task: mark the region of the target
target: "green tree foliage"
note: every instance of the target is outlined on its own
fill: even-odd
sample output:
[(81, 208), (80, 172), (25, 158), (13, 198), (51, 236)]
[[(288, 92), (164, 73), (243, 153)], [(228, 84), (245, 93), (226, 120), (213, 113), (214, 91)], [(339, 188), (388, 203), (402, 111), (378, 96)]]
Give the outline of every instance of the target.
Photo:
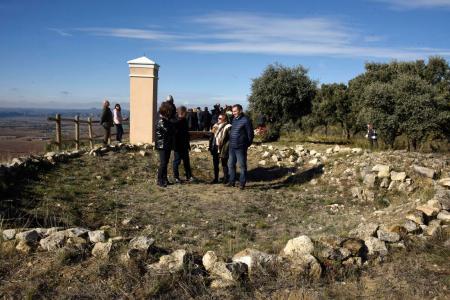
[(430, 57), (427, 62), (420, 60), (409, 62), (371, 63), (365, 64), (365, 72), (350, 80), (347, 86), (343, 84), (324, 84), (317, 90), (315, 82), (308, 77), (306, 69), (301, 66), (290, 68), (277, 64), (268, 66), (260, 77), (253, 80), (251, 97), (249, 97), (250, 109), (256, 112), (265, 114), (272, 122), (274, 130), (278, 131), (286, 123), (301, 124), (303, 128), (312, 130), (318, 126), (325, 126), (326, 130), (331, 125), (339, 124), (348, 138), (359, 132), (364, 132), (368, 123), (374, 124), (380, 139), (392, 148), (398, 136), (407, 137), (409, 147), (416, 149), (430, 139), (445, 138), (450, 142), (450, 67), (447, 61), (440, 57)]
[(336, 123), (340, 124), (343, 129), (346, 136), (349, 137), (350, 134), (349, 129), (353, 120), (351, 116), (351, 104), (346, 85), (344, 84), (323, 84), (313, 100), (313, 105), (312, 112), (308, 118), (308, 126), (325, 126), (327, 134), (327, 127)]
[(309, 78), (307, 74), (307, 70), (302, 66), (298, 66), (290, 68), (279, 64), (274, 64), (268, 66), (260, 77), (253, 79), (251, 90), (251, 94), (249, 98), (250, 109), (256, 112), (266, 115), (274, 127), (280, 127), (280, 125), (288, 122), (295, 123), (299, 123), (302, 117), (311, 112), (311, 104), (317, 90), (316, 83)]
[(358, 128), (364, 128), (365, 123), (373, 123), (378, 130), (379, 135), (388, 145), (393, 146), (397, 136), (402, 135), (406, 136), (411, 147), (415, 149), (426, 141), (428, 137), (444, 136), (448, 138), (449, 134), (450, 110), (449, 100), (450, 90), (450, 69), (448, 64), (443, 58), (431, 57), (426, 65), (422, 59), (414, 62), (392, 62), (388, 64), (374, 63), (366, 63), (366, 72), (349, 82), (349, 94), (352, 104), (352, 114), (357, 116), (356, 121)]

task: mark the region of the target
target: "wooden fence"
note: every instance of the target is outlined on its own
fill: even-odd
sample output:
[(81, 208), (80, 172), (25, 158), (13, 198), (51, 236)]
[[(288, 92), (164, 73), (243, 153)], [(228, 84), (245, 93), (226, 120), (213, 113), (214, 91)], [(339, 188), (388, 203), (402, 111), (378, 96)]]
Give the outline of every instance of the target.
[[(75, 142), (75, 146), (77, 150), (80, 148), (80, 141), (88, 140), (91, 148), (93, 148), (95, 139), (102, 137), (104, 135), (95, 136), (93, 129), (93, 124), (100, 124), (100, 120), (94, 120), (90, 117), (85, 120), (80, 119), (79, 115), (75, 115), (74, 119), (66, 118), (62, 118), (60, 114), (56, 114), (56, 117), (48, 117), (48, 121), (54, 121), (56, 125), (55, 138), (54, 144), (58, 147), (58, 150), (62, 150), (63, 142)], [(74, 139), (62, 140), (62, 122), (74, 123)], [(88, 129), (88, 137), (83, 137), (85, 138), (80, 137), (80, 124), (86, 124)], [(124, 132), (124, 134), (128, 134), (130, 132)], [(124, 121), (123, 123), (128, 123), (128, 121)]]

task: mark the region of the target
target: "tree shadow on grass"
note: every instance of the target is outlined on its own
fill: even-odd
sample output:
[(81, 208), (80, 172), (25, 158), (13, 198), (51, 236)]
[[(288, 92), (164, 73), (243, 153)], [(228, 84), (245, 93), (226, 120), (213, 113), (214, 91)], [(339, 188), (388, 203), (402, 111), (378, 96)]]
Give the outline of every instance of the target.
[[(260, 178), (266, 178), (266, 180), (259, 180), (262, 181), (273, 181), (279, 179), (283, 177), (289, 173), (295, 172), (295, 173), (280, 181), (276, 181), (272, 183), (258, 183), (252, 184), (247, 187), (249, 189), (278, 189), (295, 185), (300, 185), (305, 183), (322, 174), (323, 172), (323, 164), (318, 165), (310, 167), (300, 170), (296, 170), (295, 168), (276, 168), (281, 170), (273, 173), (276, 175), (285, 174), (278, 177), (269, 177), (271, 173), (270, 172), (264, 175), (260, 174)], [(257, 179), (250, 178), (252, 179), (257, 182)], [(264, 172), (264, 169), (259, 171)], [(256, 170), (261, 168), (257, 168)]]

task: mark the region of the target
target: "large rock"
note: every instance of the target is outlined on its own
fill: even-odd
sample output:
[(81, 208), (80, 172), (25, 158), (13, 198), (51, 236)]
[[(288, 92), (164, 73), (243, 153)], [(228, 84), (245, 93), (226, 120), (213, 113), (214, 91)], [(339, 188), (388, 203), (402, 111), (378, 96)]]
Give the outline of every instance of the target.
[(363, 240), (361, 239), (353, 238), (349, 238), (342, 242), (342, 247), (350, 251), (350, 253), (354, 256), (361, 256), (364, 254), (366, 246), (365, 245)]
[(249, 274), (251, 275), (258, 271), (266, 269), (268, 267), (273, 267), (276, 263), (280, 261), (279, 257), (275, 255), (271, 255), (260, 251), (255, 249), (248, 248), (235, 254), (232, 259), (233, 262), (238, 262), (246, 264), (248, 268)]
[(442, 186), (449, 188), (450, 186), (450, 177), (446, 177), (448, 178), (443, 178), (438, 181), (438, 183)]
[(418, 233), (422, 230), (421, 229), (419, 225), (419, 224), (411, 220), (406, 220), (404, 224), (404, 226), (408, 233)]
[(32, 250), (32, 248), (27, 241), (23, 240), (19, 240), (19, 242), (16, 246), (16, 249), (20, 252), (27, 254), (31, 252)]
[(363, 179), (363, 183), (366, 187), (371, 188), (375, 188), (377, 184), (377, 178), (378, 178), (376, 174), (374, 174), (368, 173), (370, 174), (366, 174)]
[(109, 257), (109, 254), (112, 248), (112, 241), (107, 241), (109, 242), (99, 242), (95, 244), (92, 250), (92, 255), (95, 257), (105, 259)]
[(318, 158), (314, 158), (310, 160), (309, 159), (308, 164), (312, 165), (316, 165), (320, 163), (320, 160)]
[(363, 149), (361, 148), (352, 148), (351, 151), (351, 153), (358, 154), (362, 153), (363, 151)]
[(425, 229), (424, 232), (424, 234), (430, 236), (434, 236), (438, 234), (442, 229), (441, 224), (441, 220), (432, 220)]
[(271, 160), (274, 162), (277, 162), (281, 160), (281, 156), (280, 158), (279, 156), (275, 154), (271, 156)]
[(435, 177), (436, 173), (436, 171), (430, 168), (428, 168), (416, 165), (413, 165), (413, 170), (422, 176), (427, 177), (432, 179)]
[(33, 243), (37, 242), (40, 238), (41, 237), (37, 231), (33, 229), (34, 230), (30, 230), (22, 232), (16, 234), (16, 239), (20, 241), (24, 241), (27, 243)]
[(450, 210), (450, 190), (442, 187), (440, 186), (436, 186), (435, 189), (435, 194), (433, 199), (438, 200), (440, 203), (442, 207), (442, 209), (446, 210)]
[(446, 224), (450, 224), (450, 212), (443, 210), (442, 211), (441, 210), (437, 216), (437, 219), (442, 221), (442, 222)]
[(89, 230), (84, 228), (76, 227), (74, 228), (70, 228), (65, 231), (67, 237), (86, 237), (88, 234)]
[(314, 245), (310, 238), (307, 236), (303, 235), (290, 240), (289, 240), (284, 248), (281, 252), (282, 257), (283, 256), (291, 256), (289, 257), (301, 255), (310, 254), (314, 251)]
[(148, 251), (155, 241), (154, 239), (148, 236), (140, 236), (133, 238), (129, 243), (129, 248), (131, 249), (135, 249), (143, 251)]
[(363, 200), (363, 189), (360, 187), (352, 187), (351, 190), (350, 189), (353, 198), (357, 198), (361, 200)]
[(106, 235), (104, 230), (98, 230), (94, 231), (90, 231), (88, 232), (89, 240), (93, 243), (101, 242), (105, 242), (106, 238)]
[(423, 212), (418, 210), (415, 210), (410, 212), (404, 217), (408, 220), (410, 220), (414, 222), (419, 225), (423, 225), (424, 223), (424, 214)]
[(344, 240), (342, 237), (334, 235), (322, 235), (324, 236), (320, 236), (318, 239), (319, 242), (326, 247), (331, 248), (336, 248), (341, 247), (342, 244)]
[(380, 188), (388, 188), (390, 184), (389, 178), (383, 178), (380, 184)]
[(377, 164), (372, 169), (373, 172), (377, 172), (377, 176), (380, 178), (389, 178), (390, 176), (390, 166), (387, 165)]
[(345, 248), (324, 248), (318, 255), (319, 259), (321, 258), (325, 259), (338, 261), (342, 261), (349, 257), (351, 255), (351, 251), (349, 249)]
[(202, 262), (205, 269), (210, 275), (213, 280), (211, 284), (211, 288), (222, 288), (235, 285), (247, 272), (247, 265), (243, 263), (239, 262), (235, 262), (228, 264), (218, 258), (216, 254), (212, 251), (208, 251), (202, 258)]
[(400, 236), (398, 233), (392, 232), (387, 231), (379, 229), (377, 232), (377, 235), (379, 240), (392, 243), (397, 242), (400, 240)]
[(379, 227), (379, 225), (374, 223), (360, 223), (357, 227), (349, 232), (350, 237), (355, 237), (363, 240), (369, 237), (374, 237)]
[(46, 232), (47, 236), (56, 232), (62, 231), (64, 229), (61, 227), (53, 227), (46, 229)]
[(148, 266), (148, 269), (160, 273), (176, 273), (181, 271), (185, 268), (187, 260), (187, 253), (185, 249), (180, 249), (175, 251), (168, 255), (161, 256), (158, 263), (155, 263)]
[(438, 200), (429, 200), (425, 205), (421, 205), (416, 207), (416, 210), (423, 212), (426, 216), (430, 217), (434, 217), (437, 216), (437, 215), (441, 209), (442, 208)]
[(47, 237), (40, 240), (40, 246), (45, 250), (49, 251), (53, 251), (58, 249), (64, 246), (66, 239), (65, 233), (60, 231), (61, 232), (56, 232), (51, 234)]
[(385, 242), (378, 239), (378, 238), (373, 237), (369, 237), (364, 240), (367, 248), (368, 250), (368, 254), (371, 255), (377, 255), (384, 256), (388, 254), (388, 251), (386, 247)]
[(68, 237), (66, 241), (66, 246), (67, 246), (73, 249), (77, 249), (81, 251), (84, 251), (89, 248), (89, 244), (87, 240), (81, 237)]
[(390, 174), (390, 179), (393, 181), (398, 181), (402, 182), (405, 181), (407, 176), (405, 172), (398, 172), (392, 171)]
[(269, 158), (270, 154), (270, 152), (266, 151), (262, 154), (261, 158), (264, 159)]
[(15, 238), (17, 231), (16, 229), (5, 229), (7, 230), (3, 230), (2, 237), (3, 235), (3, 240), (11, 240)]
[(351, 257), (346, 260), (342, 262), (342, 265), (346, 267), (354, 267), (358, 268), (362, 266), (362, 258), (360, 257)]
[(291, 271), (297, 275), (304, 276), (308, 276), (309, 279), (317, 280), (321, 277), (322, 271), (321, 265), (313, 255), (309, 254), (305, 254), (301, 255), (296, 255), (289, 258), (290, 265), (289, 266)]

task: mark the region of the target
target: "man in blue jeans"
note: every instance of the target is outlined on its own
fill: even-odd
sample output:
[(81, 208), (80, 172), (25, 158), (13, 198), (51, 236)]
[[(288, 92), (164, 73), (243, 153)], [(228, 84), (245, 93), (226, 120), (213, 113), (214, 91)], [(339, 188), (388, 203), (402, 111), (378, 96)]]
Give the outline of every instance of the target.
[(229, 174), (229, 181), (228, 186), (234, 186), (236, 177), (236, 161), (240, 167), (240, 176), (239, 180), (240, 184), (240, 190), (245, 188), (247, 172), (247, 149), (252, 143), (254, 135), (252, 125), (250, 119), (242, 113), (242, 106), (236, 103), (232, 108), (232, 113), (234, 118), (232, 122), (232, 127), (230, 132), (229, 149), (229, 158), (228, 162)]

